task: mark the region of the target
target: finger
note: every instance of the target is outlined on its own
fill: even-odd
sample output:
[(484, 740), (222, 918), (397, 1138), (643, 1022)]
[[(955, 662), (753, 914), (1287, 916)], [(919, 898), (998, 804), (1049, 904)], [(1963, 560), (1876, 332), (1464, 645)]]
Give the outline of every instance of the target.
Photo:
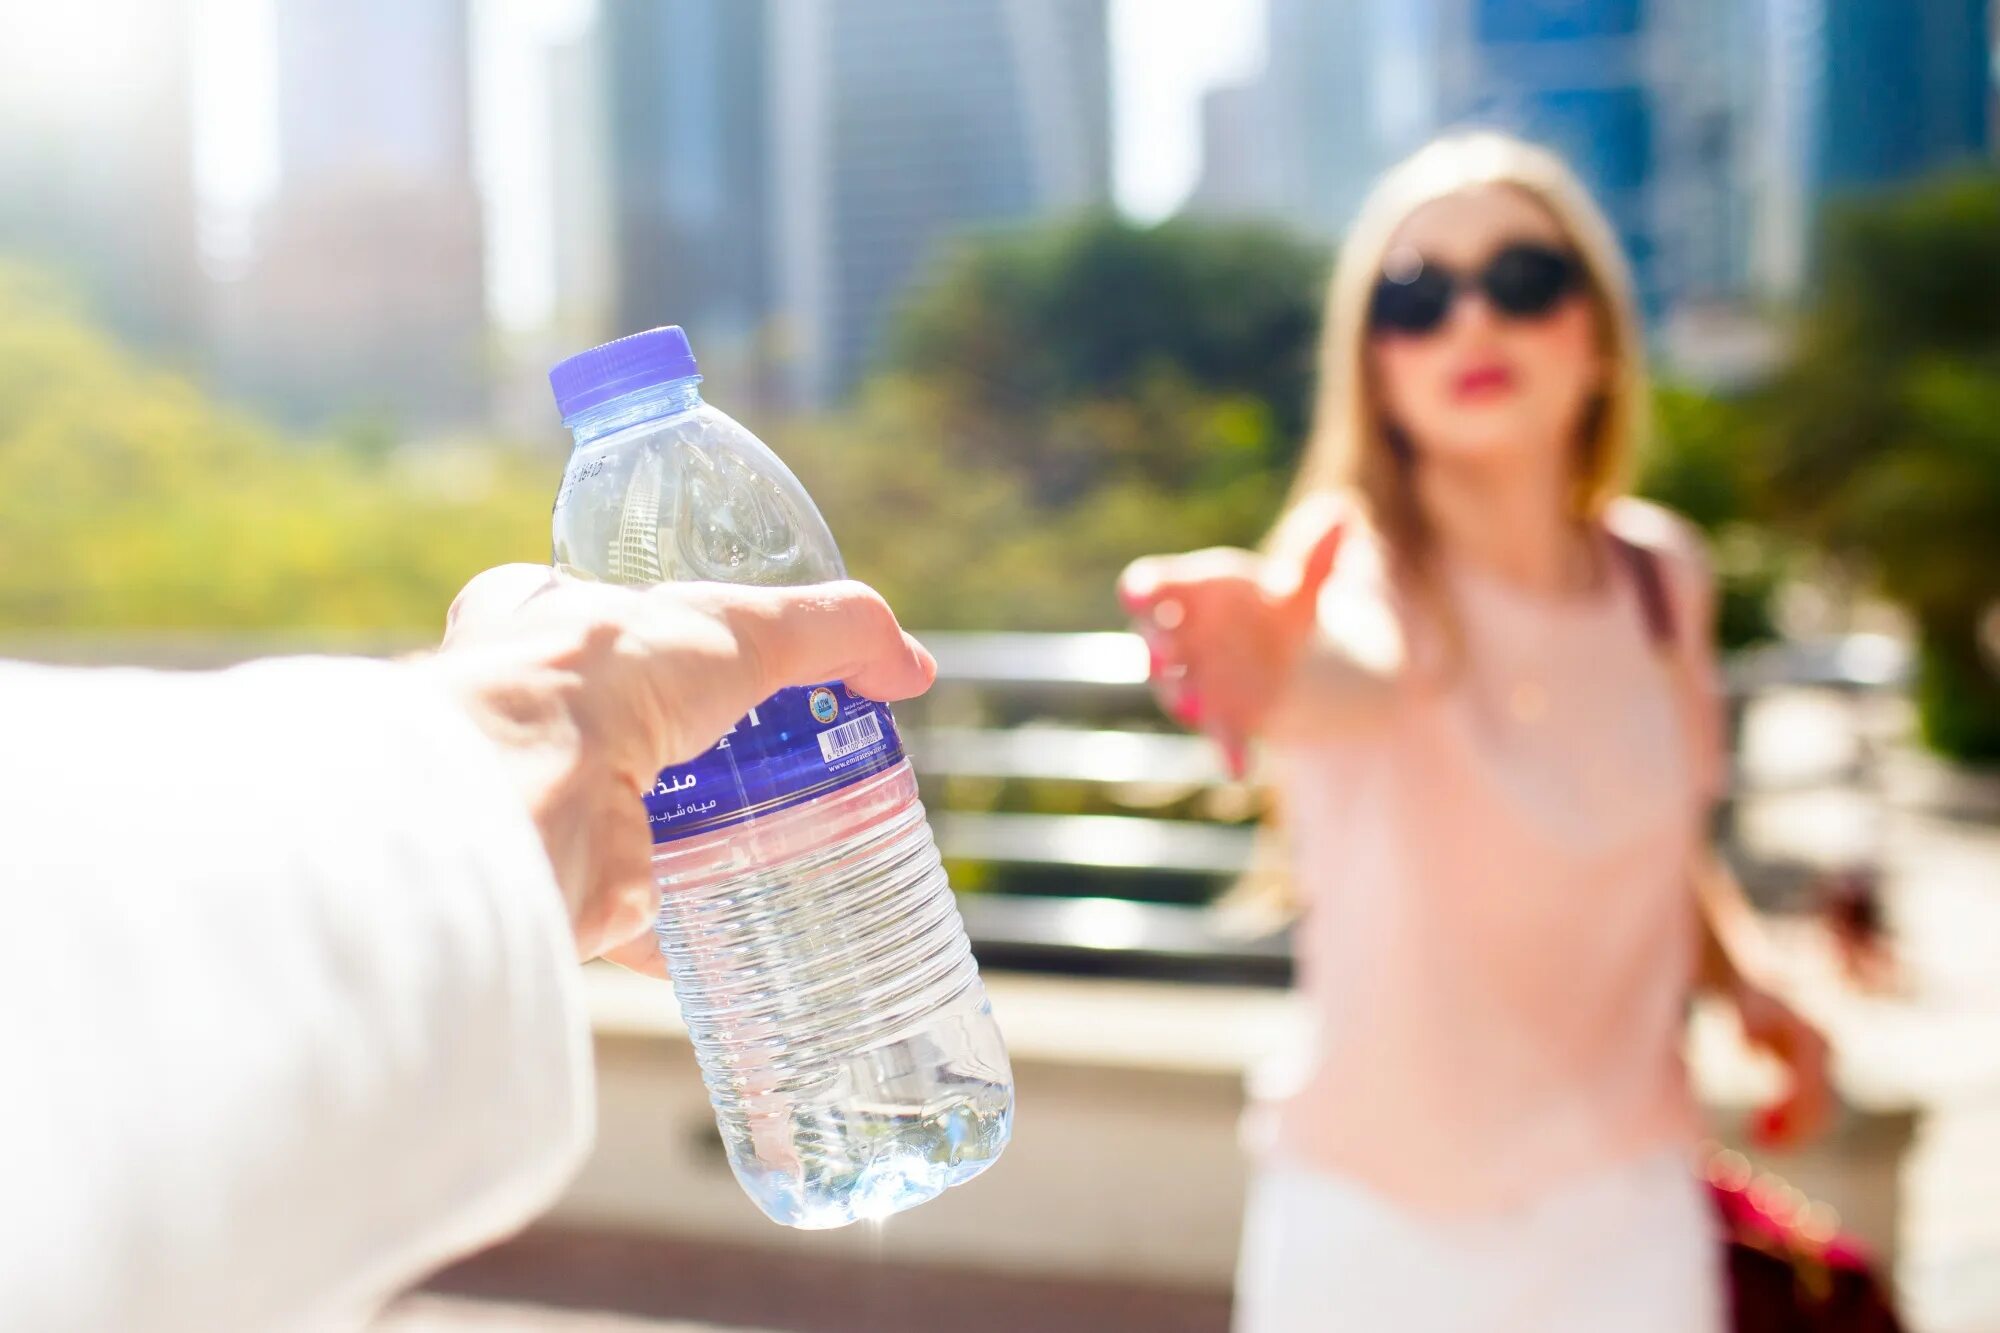
[(475, 576), (457, 595), (447, 612), (445, 633), (447, 638), (462, 625), (489, 623), (517, 611), (523, 604), (554, 581), (554, 570), (549, 566), (518, 563), (491, 568)]
[(1266, 563), (1263, 587), (1269, 597), (1296, 609), (1300, 604), (1313, 602), (1333, 569), (1347, 530), (1343, 512), (1321, 510), (1296, 522)]
[(1800, 1021), (1767, 1024), (1752, 1040), (1780, 1058), (1790, 1079), (1785, 1095), (1761, 1114), (1755, 1127), (1761, 1142), (1772, 1147), (1795, 1147), (1819, 1135), (1832, 1120), (1835, 1102), (1827, 1063), (1828, 1051), (1818, 1033)]
[(1166, 562), (1162, 557), (1143, 557), (1130, 563), (1120, 575), (1116, 586), (1121, 603), (1129, 614), (1140, 616), (1150, 605), (1164, 574)]
[(1190, 691), (1190, 666), (1181, 653), (1182, 646), (1175, 637), (1150, 624), (1141, 624), (1139, 632), (1148, 649), (1148, 681), (1161, 708), (1168, 716), (1183, 720), (1184, 700)]
[(1788, 1102), (1785, 1110), (1786, 1128), (1792, 1144), (1802, 1145), (1820, 1136), (1827, 1128), (1831, 1119), (1831, 1107), (1822, 1093), (1803, 1091)]
[(1818, 1037), (1814, 1035), (1804, 1043), (1804, 1049), (1794, 1068), (1794, 1098), (1799, 1134), (1805, 1138), (1817, 1137), (1832, 1121), (1836, 1108), (1836, 1098), (1828, 1065), (1828, 1052)]
[(1758, 1114), (1752, 1126), (1752, 1136), (1758, 1146), (1773, 1150), (1791, 1150), (1802, 1146), (1819, 1136), (1830, 1122), (1830, 1109), (1823, 1101), (1803, 1092), (1796, 1092), (1767, 1107)]
[(1298, 594), (1308, 597), (1317, 597), (1319, 590), (1331, 573), (1346, 533), (1346, 526), (1338, 521), (1329, 524), (1307, 551), (1300, 567)]
[(670, 974), (656, 937), (649, 930), (647, 933), (606, 950), (601, 956), (605, 959), (629, 970), (664, 980), (670, 980)]
[(1156, 679), (1166, 678), (1170, 675), (1185, 674), (1186, 668), (1184, 645), (1181, 638), (1151, 620), (1136, 623), (1136, 630), (1147, 648), (1149, 677)]
[[(899, 629), (904, 648), (916, 673), (909, 678), (911, 683), (907, 692), (896, 694), (893, 698), (908, 698), (925, 692), (937, 681), (938, 665), (933, 655), (916, 637)], [(866, 685), (850, 680), (849, 684), (865, 697), (883, 702), (894, 701), (890, 695), (879, 693)]]
[(1145, 557), (1131, 563), (1119, 579), (1119, 597), (1129, 614), (1143, 619), (1164, 601), (1186, 602), (1198, 598), (1204, 584), (1220, 581), (1258, 578), (1266, 561), (1260, 555), (1238, 548), (1214, 547), (1178, 555)]
[(1241, 781), (1248, 775), (1248, 746), (1242, 737), (1233, 733), (1224, 733), (1215, 736), (1227, 775), (1233, 780)]
[(916, 639), (903, 631), (883, 598), (863, 584), (848, 582), (796, 589), (731, 589), (745, 596), (730, 599), (720, 610), (758, 675), (762, 696), (785, 687), (838, 679), (866, 698), (890, 702), (921, 695), (936, 679), (935, 659)]

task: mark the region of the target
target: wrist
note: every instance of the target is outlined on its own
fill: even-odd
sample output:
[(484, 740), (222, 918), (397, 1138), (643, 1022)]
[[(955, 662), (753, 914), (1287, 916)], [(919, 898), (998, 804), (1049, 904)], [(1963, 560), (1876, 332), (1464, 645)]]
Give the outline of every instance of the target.
[(573, 923), (580, 917), (591, 849), (578, 843), (577, 830), (585, 823), (575, 808), (589, 802), (580, 770), (581, 734), (569, 700), (577, 682), (574, 674), (552, 667), (530, 671), (508, 670), (503, 663), (481, 662), (482, 654), (454, 649), (411, 659), (406, 665), (454, 708), (493, 749), (493, 770), (530, 820), (540, 840), (567, 915)]

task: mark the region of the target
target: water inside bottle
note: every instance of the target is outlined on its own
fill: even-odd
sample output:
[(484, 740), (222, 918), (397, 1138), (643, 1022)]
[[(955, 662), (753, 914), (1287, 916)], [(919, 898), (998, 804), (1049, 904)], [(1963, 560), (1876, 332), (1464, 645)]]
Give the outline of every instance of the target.
[(758, 821), (739, 839), (714, 838), (662, 846), (654, 867), (666, 890), (658, 931), (705, 1074), (731, 1166), (744, 1188), (768, 1215), (791, 1226), (815, 1229), (901, 1212), (979, 1174), (999, 1156), (1011, 1132), (1013, 1101), (1010, 1068), (906, 764), (822, 800)]

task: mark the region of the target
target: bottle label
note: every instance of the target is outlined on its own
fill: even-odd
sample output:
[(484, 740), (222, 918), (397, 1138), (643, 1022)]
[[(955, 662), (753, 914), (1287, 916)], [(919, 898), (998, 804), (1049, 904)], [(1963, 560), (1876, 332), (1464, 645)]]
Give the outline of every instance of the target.
[(853, 694), (839, 683), (783, 689), (752, 710), (716, 746), (690, 762), (663, 770), (645, 801), (655, 845), (709, 832), (792, 807), (886, 771), (904, 760), (901, 742), (889, 707)]

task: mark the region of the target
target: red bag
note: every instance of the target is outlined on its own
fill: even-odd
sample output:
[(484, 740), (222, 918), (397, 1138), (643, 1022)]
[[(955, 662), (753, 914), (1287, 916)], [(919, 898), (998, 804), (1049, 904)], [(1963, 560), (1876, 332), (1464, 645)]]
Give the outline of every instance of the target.
[(1709, 1186), (1722, 1228), (1726, 1254), (1725, 1272), (1734, 1333), (1903, 1333), (1903, 1327), (1863, 1245), (1840, 1233), (1814, 1238), (1760, 1204), (1756, 1189), (1711, 1169)]

